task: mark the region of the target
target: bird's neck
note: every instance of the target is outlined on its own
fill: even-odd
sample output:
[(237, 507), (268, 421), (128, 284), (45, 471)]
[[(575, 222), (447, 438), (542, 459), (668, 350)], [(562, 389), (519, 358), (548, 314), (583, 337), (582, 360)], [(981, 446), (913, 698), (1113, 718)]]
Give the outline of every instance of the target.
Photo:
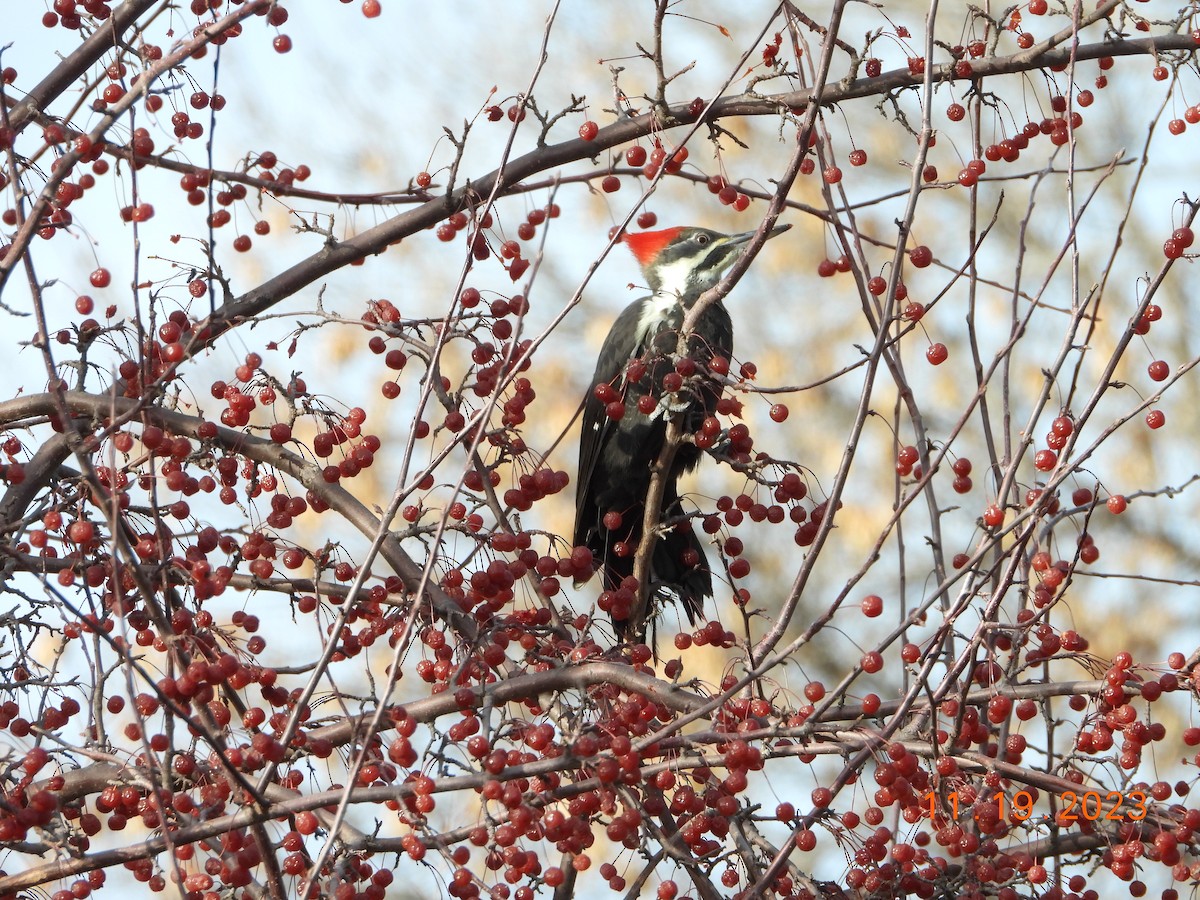
[(668, 298), (679, 303), (686, 309), (691, 307), (695, 301), (711, 284), (697, 272), (696, 268), (688, 259), (680, 259), (657, 266), (652, 273), (648, 272), (650, 286), (654, 292), (653, 299)]
[(643, 300), (639, 313), (636, 334), (636, 341), (639, 345), (648, 338), (665, 329), (677, 329), (682, 322), (683, 310), (678, 296), (660, 291)]

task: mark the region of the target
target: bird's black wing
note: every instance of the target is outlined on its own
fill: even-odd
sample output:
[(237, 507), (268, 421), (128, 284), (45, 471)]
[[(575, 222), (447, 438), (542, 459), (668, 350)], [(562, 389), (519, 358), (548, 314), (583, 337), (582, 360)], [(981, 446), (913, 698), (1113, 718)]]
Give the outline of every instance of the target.
[(592, 482), (598, 462), (606, 443), (610, 440), (616, 423), (606, 415), (605, 405), (596, 398), (594, 389), (598, 384), (607, 383), (613, 385), (619, 395), (623, 393), (625, 370), (630, 359), (642, 353), (644, 341), (623, 354), (618, 345), (621, 335), (635, 334), (644, 301), (634, 301), (623, 310), (608, 333), (597, 359), (597, 364), (586, 394), (583, 411), (579, 463), (577, 471), (577, 508), (574, 539), (575, 546), (587, 544), (590, 533), (596, 526), (599, 512), (595, 507), (596, 490)]

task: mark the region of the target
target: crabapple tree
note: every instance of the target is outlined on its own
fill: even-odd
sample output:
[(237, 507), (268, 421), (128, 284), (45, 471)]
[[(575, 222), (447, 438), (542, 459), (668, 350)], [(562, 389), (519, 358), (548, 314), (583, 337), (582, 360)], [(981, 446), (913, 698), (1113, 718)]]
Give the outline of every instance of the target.
[[(0, 845), (0, 897), (79, 898), (140, 888), (186, 898), (581, 897), (1180, 897), (1200, 882), (1196, 630), (1195, 365), (1193, 129), (1200, 124), (1200, 14), (1185, 0), (1030, 0), (1016, 5), (666, 2), (412, 5), (393, 0), (50, 0), (7, 8), (0, 88), (0, 311), (11, 361), (0, 375)], [(694, 434), (672, 421), (671, 442), (694, 441), (709, 458), (685, 488), (683, 522), (702, 537), (718, 588), (702, 622), (689, 627), (665, 601), (647, 644), (619, 643), (606, 612), (630, 600), (598, 586), (590, 551), (569, 542), (577, 412), (603, 332), (631, 293), (622, 234), (678, 223), (760, 233), (704, 304), (727, 295), (737, 335), (734, 359), (676, 360), (675, 384), (719, 378), (724, 396)], [(601, 386), (614, 416), (624, 414), (619, 384)], [(794, 229), (764, 245), (777, 220)]]

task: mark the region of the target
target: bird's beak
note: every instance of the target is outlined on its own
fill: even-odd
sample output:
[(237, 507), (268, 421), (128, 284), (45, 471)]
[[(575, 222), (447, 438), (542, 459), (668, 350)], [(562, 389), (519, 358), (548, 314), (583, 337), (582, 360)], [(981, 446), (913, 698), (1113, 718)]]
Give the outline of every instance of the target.
[[(754, 237), (757, 231), (757, 230), (731, 235), (729, 239), (730, 245), (735, 246), (747, 243)], [(787, 231), (792, 227), (791, 224), (776, 224), (767, 235), (767, 240)]]

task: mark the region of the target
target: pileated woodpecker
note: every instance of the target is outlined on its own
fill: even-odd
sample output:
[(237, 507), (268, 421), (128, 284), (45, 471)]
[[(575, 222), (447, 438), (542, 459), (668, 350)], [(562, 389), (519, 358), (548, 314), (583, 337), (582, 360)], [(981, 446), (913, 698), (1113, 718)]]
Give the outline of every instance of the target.
[[(643, 637), (649, 615), (647, 599), (653, 595), (676, 599), (693, 624), (713, 589), (704, 549), (683, 513), (675, 482), (698, 463), (702, 451), (694, 442), (681, 442), (670, 465), (657, 521), (666, 527), (653, 546), (648, 590), (639, 590), (633, 578), (653, 469), (663, 449), (669, 419), (679, 414), (684, 435), (694, 434), (715, 410), (723, 384), (708, 368), (714, 358), (731, 359), (733, 336), (730, 315), (720, 301), (707, 307), (687, 337), (685, 358), (679, 358), (679, 332), (686, 314), (705, 291), (714, 286), (755, 232), (727, 235), (703, 228), (680, 227), (626, 235), (624, 240), (638, 260), (652, 295), (632, 302), (617, 318), (602, 346), (584, 407), (578, 476), (574, 544), (591, 549), (594, 565), (602, 570), (604, 594), (600, 604), (611, 616), (619, 636)], [(770, 238), (790, 228), (780, 224), (771, 231)]]

